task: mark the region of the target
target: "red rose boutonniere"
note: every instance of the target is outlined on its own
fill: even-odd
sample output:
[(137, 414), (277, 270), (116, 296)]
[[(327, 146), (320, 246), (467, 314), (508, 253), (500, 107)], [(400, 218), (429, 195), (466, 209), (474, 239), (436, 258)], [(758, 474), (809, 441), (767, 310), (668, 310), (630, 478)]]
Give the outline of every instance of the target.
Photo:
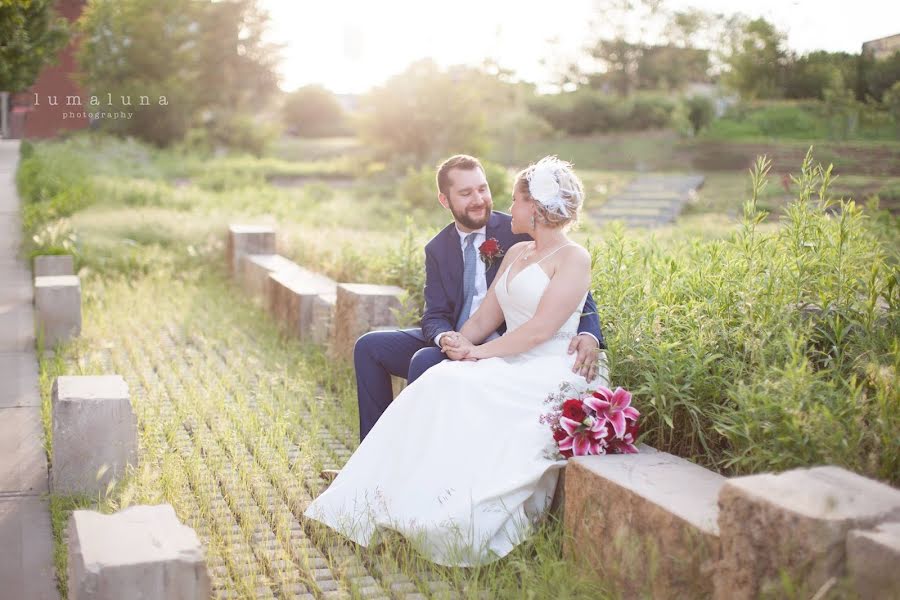
[(497, 239), (495, 238), (487, 238), (479, 247), (479, 254), (486, 267), (490, 268), (494, 261), (494, 260), (502, 258), (504, 254)]

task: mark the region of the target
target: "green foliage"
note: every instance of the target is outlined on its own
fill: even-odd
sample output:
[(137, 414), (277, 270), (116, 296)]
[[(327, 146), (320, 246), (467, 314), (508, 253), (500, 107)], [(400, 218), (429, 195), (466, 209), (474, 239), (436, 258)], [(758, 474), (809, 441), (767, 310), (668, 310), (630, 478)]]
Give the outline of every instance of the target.
[(316, 85), (311, 85), (302, 87), (287, 95), (282, 111), (283, 120), (288, 131), (304, 137), (324, 137), (338, 135), (344, 132), (344, 118), (343, 109), (334, 95), (323, 87)]
[[(412, 167), (408, 168), (406, 175), (401, 179), (398, 188), (400, 197), (409, 208), (429, 208), (439, 203), (437, 199), (438, 193), (435, 177), (436, 168), (427, 166), (416, 169)], [(483, 166), (496, 210), (505, 210), (507, 200), (511, 197), (510, 174), (502, 165), (488, 161), (481, 161)]]
[(684, 101), (686, 109), (686, 117), (691, 127), (692, 134), (696, 135), (709, 126), (713, 119), (714, 115), (714, 106), (712, 100), (704, 96), (691, 96)]
[(89, 176), (91, 166), (86, 157), (71, 151), (70, 146), (53, 144), (40, 144), (34, 146), (34, 150), (29, 157), (21, 160), (16, 179), (19, 194), (23, 201), (22, 211), (23, 229), (29, 237), (40, 227), (49, 221), (71, 215), (87, 206), (95, 200)]
[(67, 21), (56, 14), (51, 0), (17, 0), (8, 2), (0, 2), (0, 54), (0, 90), (12, 92), (23, 91), (33, 84), (44, 66), (56, 63), (58, 53), (69, 41), (69, 29)]
[(598, 132), (625, 130), (640, 130), (666, 127), (670, 124), (676, 103), (669, 96), (647, 93), (641, 93), (625, 98), (582, 87), (574, 92), (536, 97), (529, 102), (530, 109), (558, 130), (575, 135), (583, 135)]
[(611, 371), (619, 384), (632, 390), (645, 418), (645, 442), (733, 473), (745, 473), (831, 462), (896, 484), (900, 475), (900, 440), (895, 435), (900, 422), (900, 405), (896, 404), (900, 297), (895, 268), (889, 261), (889, 248), (896, 244), (896, 218), (892, 242), (883, 242), (868, 224), (866, 215), (851, 201), (834, 202), (829, 193), (831, 171), (814, 165), (808, 157), (796, 182), (799, 197), (787, 208), (778, 230), (765, 232), (759, 227), (767, 215), (756, 205), (765, 185), (766, 163), (758, 163), (740, 230), (725, 240), (679, 242), (662, 249), (657, 243), (637, 243), (625, 237), (624, 230), (613, 230), (594, 252), (594, 289), (611, 352)]
[(858, 99), (863, 100), (870, 98), (877, 100), (882, 100), (884, 95), (896, 82), (900, 81), (900, 51), (896, 51), (890, 57), (879, 59), (864, 55), (860, 59), (861, 84), (862, 92)]
[(736, 140), (762, 138), (807, 141), (821, 139), (831, 139), (896, 140), (896, 134), (892, 129), (889, 113), (879, 105), (857, 103), (848, 88), (836, 87), (833, 92), (829, 91), (829, 102), (809, 101), (777, 101), (741, 103), (729, 109), (723, 117), (712, 122), (704, 135), (711, 138)]
[(830, 53), (825, 51), (815, 51), (790, 60), (785, 66), (784, 81), (784, 97), (791, 99), (825, 99), (825, 91), (832, 83), (836, 77), (841, 77), (847, 88), (856, 91), (860, 89), (861, 83), (859, 76), (860, 70), (860, 56), (842, 52)]
[(783, 88), (784, 70), (788, 57), (785, 47), (785, 35), (772, 24), (761, 17), (746, 23), (734, 41), (734, 46), (731, 50), (728, 62), (730, 69), (725, 75), (724, 81), (741, 95), (742, 99), (768, 98), (781, 97)]
[(130, 119), (105, 120), (100, 124), (109, 131), (124, 135), (132, 135), (160, 146), (168, 145), (181, 139), (192, 126), (208, 129), (211, 142), (236, 143), (246, 150), (260, 151), (261, 138), (244, 115), (262, 104), (276, 89), (273, 48), (261, 39), (267, 17), (257, 9), (255, 0), (183, 2), (179, 0), (97, 0), (87, 5), (80, 21), (83, 38), (78, 57), (87, 91), (102, 98), (104, 110), (133, 113)]
[(883, 102), (891, 117), (895, 124), (900, 128), (900, 80), (898, 80), (883, 94)]
[(441, 157), (459, 153), (480, 156), (486, 145), (484, 118), (479, 108), (483, 99), (477, 88), (459, 81), (463, 77), (474, 77), (471, 73), (454, 73), (441, 70), (432, 62), (427, 60), (414, 63), (405, 72), (392, 78), (383, 86), (371, 92), (366, 101), (368, 108), (362, 124), (362, 134), (365, 141), (372, 146), (377, 156), (402, 164), (421, 165), (435, 162)]

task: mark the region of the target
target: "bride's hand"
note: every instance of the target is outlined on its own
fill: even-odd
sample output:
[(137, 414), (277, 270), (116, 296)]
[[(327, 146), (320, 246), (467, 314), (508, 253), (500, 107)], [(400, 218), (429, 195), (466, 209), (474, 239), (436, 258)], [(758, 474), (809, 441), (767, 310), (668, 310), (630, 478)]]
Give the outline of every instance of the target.
[(475, 346), (467, 339), (456, 331), (446, 335), (453, 337), (447, 340), (448, 343), (444, 346), (444, 350), (447, 356), (452, 360), (465, 360), (470, 359), (470, 353)]
[(489, 357), (485, 353), (482, 345), (475, 346), (473, 345), (470, 350), (468, 354), (467, 360), (481, 360)]

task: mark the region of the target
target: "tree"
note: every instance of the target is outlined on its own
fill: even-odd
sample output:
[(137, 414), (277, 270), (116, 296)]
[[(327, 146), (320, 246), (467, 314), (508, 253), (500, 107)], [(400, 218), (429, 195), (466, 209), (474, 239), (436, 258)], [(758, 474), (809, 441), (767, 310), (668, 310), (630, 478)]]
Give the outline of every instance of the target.
[[(84, 86), (91, 94), (103, 97), (103, 110), (132, 112), (133, 118), (104, 121), (104, 126), (118, 133), (133, 135), (162, 146), (180, 140), (191, 127), (202, 127), (211, 132), (221, 131), (267, 99), (277, 88), (274, 72), (275, 48), (261, 41), (267, 16), (256, 8), (255, 0), (231, 0), (227, 2), (168, 0), (95, 0), (87, 6), (79, 23), (84, 34), (79, 54)], [(141, 97), (147, 97), (148, 104), (139, 106)]]
[(735, 39), (728, 62), (730, 69), (726, 74), (725, 81), (745, 99), (766, 98), (775, 98), (783, 95), (783, 81), (788, 55), (784, 47), (785, 35), (776, 29), (774, 25), (762, 18), (758, 18), (746, 23)]
[(362, 135), (383, 158), (420, 165), (434, 161), (441, 156), (453, 153), (481, 154), (485, 147), (485, 124), (481, 108), (484, 101), (475, 86), (467, 84), (466, 78), (472, 75), (464, 69), (441, 71), (432, 60), (423, 60), (413, 64), (402, 73), (390, 79), (385, 85), (372, 91), (365, 101), (367, 113), (363, 121)]
[(900, 78), (900, 50), (888, 57), (879, 60), (865, 54), (861, 59), (862, 82), (863, 94), (859, 99), (863, 100), (870, 97), (877, 101), (882, 101), (884, 95)]
[(59, 51), (68, 43), (69, 29), (66, 20), (58, 16), (52, 8), (53, 0), (0, 0), (0, 72), (0, 90), (12, 92), (23, 91), (32, 85), (45, 65), (55, 62)]
[(287, 127), (301, 136), (312, 137), (318, 137), (339, 134), (342, 130), (344, 116), (343, 110), (335, 96), (325, 88), (315, 85), (309, 85), (298, 89), (287, 96), (283, 109), (283, 118)]

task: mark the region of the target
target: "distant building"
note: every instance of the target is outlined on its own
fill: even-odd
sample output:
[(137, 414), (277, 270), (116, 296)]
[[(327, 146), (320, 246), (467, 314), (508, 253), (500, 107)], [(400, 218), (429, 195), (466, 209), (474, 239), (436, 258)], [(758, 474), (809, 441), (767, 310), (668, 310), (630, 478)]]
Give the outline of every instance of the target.
[[(29, 90), (12, 96), (9, 116), (10, 122), (10, 138), (46, 138), (53, 137), (64, 131), (78, 130), (88, 127), (89, 123), (85, 114), (87, 107), (66, 106), (68, 96), (86, 97), (82, 89), (75, 81), (73, 77), (77, 70), (75, 58), (78, 42), (74, 35), (68, 45), (60, 51), (57, 64), (45, 67)], [(77, 20), (82, 12), (87, 0), (57, 0), (55, 10), (70, 22)], [(57, 105), (51, 105), (53, 97)]]
[(891, 56), (896, 52), (900, 51), (900, 33), (894, 35), (865, 42), (862, 45), (862, 54), (871, 56), (877, 60), (887, 58)]

